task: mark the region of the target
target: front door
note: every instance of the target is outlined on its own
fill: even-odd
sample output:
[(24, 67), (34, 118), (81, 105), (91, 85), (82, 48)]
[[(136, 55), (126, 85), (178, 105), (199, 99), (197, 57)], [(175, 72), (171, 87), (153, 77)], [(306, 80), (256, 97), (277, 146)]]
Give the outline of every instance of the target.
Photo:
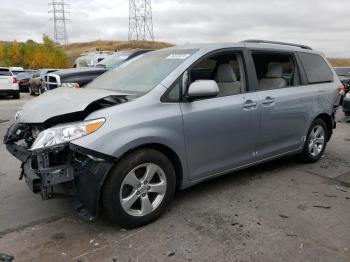
[(254, 160), (254, 154), (259, 127), (259, 119), (260, 115), (257, 101), (257, 97), (255, 93), (245, 93), (246, 88), (243, 64), (239, 53), (216, 54), (200, 62), (190, 70), (190, 75), (191, 81), (207, 79), (215, 80), (218, 83), (219, 93), (217, 97), (188, 102), (184, 102), (180, 104), (183, 116), (185, 138), (190, 179), (193, 181), (209, 176), (229, 171), (235, 168), (246, 164)]

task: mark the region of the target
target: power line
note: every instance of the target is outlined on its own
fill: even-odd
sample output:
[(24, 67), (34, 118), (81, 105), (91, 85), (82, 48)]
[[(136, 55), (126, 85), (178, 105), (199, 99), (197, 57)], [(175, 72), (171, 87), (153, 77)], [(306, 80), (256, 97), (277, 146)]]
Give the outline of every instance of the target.
[(66, 23), (69, 19), (67, 17), (69, 14), (66, 9), (67, 4), (64, 3), (64, 0), (52, 0), (52, 2), (48, 4), (51, 8), (48, 12), (53, 14), (53, 18), (49, 19), (54, 21), (54, 38), (55, 42), (63, 44), (67, 44), (68, 42), (68, 37), (67, 32)]
[(154, 41), (153, 28), (152, 13), (152, 9), (151, 0), (129, 0), (129, 28), (128, 39), (131, 40), (144, 40), (142, 41), (149, 40)]

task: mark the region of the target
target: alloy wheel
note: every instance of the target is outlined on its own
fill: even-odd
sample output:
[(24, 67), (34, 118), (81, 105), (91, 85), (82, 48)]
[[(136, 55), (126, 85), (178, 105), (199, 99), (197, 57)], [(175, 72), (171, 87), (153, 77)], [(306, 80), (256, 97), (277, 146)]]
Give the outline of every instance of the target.
[(120, 203), (125, 212), (133, 216), (145, 216), (153, 212), (163, 201), (167, 188), (167, 182), (165, 174), (161, 167), (153, 163), (146, 163), (136, 167), (128, 173), (124, 179), (120, 189)]
[(308, 148), (310, 153), (313, 157), (317, 157), (322, 151), (325, 143), (325, 134), (324, 129), (321, 125), (318, 125), (314, 126), (310, 133), (309, 137), (309, 141)]

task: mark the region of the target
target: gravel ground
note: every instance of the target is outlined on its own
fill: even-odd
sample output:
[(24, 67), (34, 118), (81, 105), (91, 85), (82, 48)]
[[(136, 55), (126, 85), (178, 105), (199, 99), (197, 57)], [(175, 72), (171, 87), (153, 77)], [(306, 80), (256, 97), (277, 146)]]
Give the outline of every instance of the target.
[[(32, 194), (23, 182), (18, 181), (19, 171), (19, 162), (7, 153), (4, 145), (0, 144), (0, 252), (14, 256), (16, 261), (261, 261), (350, 261), (350, 124), (338, 123), (338, 127), (321, 161), (314, 164), (301, 164), (293, 157), (287, 157), (262, 165), (205, 182), (194, 187), (177, 193), (174, 201), (164, 216), (150, 225), (135, 230), (126, 230), (110, 224), (102, 215), (95, 223), (88, 223), (79, 219), (68, 200), (41, 201), (40, 196)], [(31, 98), (25, 93), (19, 101), (0, 99), (0, 137), (11, 123), (14, 114), (23, 103)]]

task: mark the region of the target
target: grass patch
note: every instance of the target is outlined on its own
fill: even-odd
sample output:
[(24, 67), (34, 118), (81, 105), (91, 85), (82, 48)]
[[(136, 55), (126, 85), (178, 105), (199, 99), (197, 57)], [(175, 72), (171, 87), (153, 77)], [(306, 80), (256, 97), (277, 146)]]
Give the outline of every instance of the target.
[(350, 58), (328, 58), (329, 61), (333, 67), (343, 67), (350, 66)]

